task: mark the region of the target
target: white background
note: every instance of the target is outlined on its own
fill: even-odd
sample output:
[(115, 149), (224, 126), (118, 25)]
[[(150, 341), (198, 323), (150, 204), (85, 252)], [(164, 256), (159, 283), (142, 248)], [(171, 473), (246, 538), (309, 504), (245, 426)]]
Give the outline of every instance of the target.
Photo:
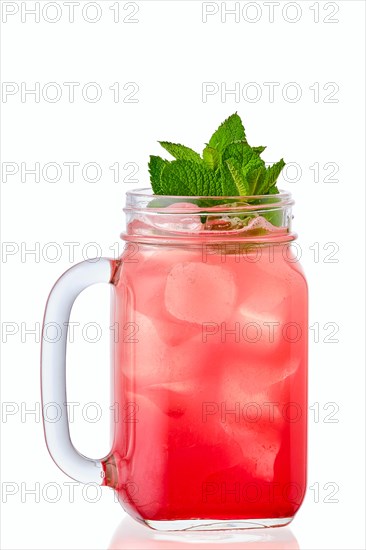
[[(98, 243), (104, 255), (112, 256), (123, 227), (124, 193), (129, 188), (148, 186), (147, 155), (160, 153), (158, 139), (182, 142), (200, 150), (223, 118), (237, 110), (244, 120), (250, 144), (268, 146), (264, 159), (272, 163), (283, 156), (288, 163), (296, 163), (280, 186), (291, 191), (296, 199), (294, 224), (310, 289), (310, 373), (309, 472), (307, 498), (289, 530), (249, 535), (251, 548), (364, 549), (364, 314), (364, 149), (364, 49), (365, 7), (364, 1), (312, 2), (282, 2), (274, 8), (273, 22), (265, 2), (238, 2), (238, 20), (229, 14), (225, 23), (220, 2), (204, 7), (200, 1), (139, 1), (135, 3), (100, 1), (92, 5), (82, 0), (75, 4), (74, 23), (70, 22), (70, 9), (64, 2), (40, 3), (40, 22), (24, 10), (34, 8), (35, 2), (2, 2), (2, 80), (13, 95), (2, 94), (2, 241), (2, 402), (2, 487), (1, 544), (4, 549), (106, 549), (125, 514), (108, 488), (98, 493), (91, 487), (86, 494), (78, 484), (72, 500), (68, 477), (58, 470), (47, 453), (39, 413), (39, 327), (48, 293), (56, 278), (74, 262), (99, 252), (87, 243)], [(89, 456), (104, 456), (109, 450), (108, 404), (108, 331), (109, 321), (108, 288), (94, 287), (78, 299), (71, 318), (80, 324), (70, 349), (68, 374), (69, 400), (79, 402), (71, 433), (79, 450)], [(199, 542), (163, 542), (126, 519), (115, 537), (118, 548), (195, 548)], [(98, 423), (82, 419), (81, 408), (92, 400), (100, 403), (104, 414)], [(98, 343), (86, 343), (81, 329), (89, 322), (98, 322), (104, 330)], [(59, 182), (48, 181), (57, 173), (41, 169), (51, 161), (63, 169)], [(93, 167), (81, 173), (85, 163), (97, 163), (102, 176), (93, 184)], [(32, 95), (20, 95), (38, 82), (41, 90), (38, 103)], [(84, 86), (94, 81), (103, 93), (99, 101), (91, 102), (95, 88)], [(66, 162), (78, 162), (74, 182), (70, 181)], [(29, 169), (39, 162), (40, 181), (20, 167)], [(65, 82), (78, 82), (72, 103)], [(120, 182), (113, 182), (112, 164), (120, 165)], [(203, 98), (202, 90), (206, 81), (216, 93)], [(228, 547), (249, 548), (247, 543), (228, 542)], [(218, 542), (202, 543), (201, 548), (223, 547)], [(123, 181), (131, 170), (131, 162), (136, 182)], [(240, 97), (223, 93), (236, 85)], [(273, 99), (269, 97), (269, 82), (276, 82)], [(108, 88), (119, 82), (119, 98)], [(126, 96), (135, 89), (134, 102), (126, 102)], [(76, 243), (74, 259), (70, 257), (70, 242)], [(203, 23), (204, 9), (215, 12)], [(58, 101), (52, 102), (56, 90), (63, 92)], [(58, 89), (45, 86), (57, 82)]]

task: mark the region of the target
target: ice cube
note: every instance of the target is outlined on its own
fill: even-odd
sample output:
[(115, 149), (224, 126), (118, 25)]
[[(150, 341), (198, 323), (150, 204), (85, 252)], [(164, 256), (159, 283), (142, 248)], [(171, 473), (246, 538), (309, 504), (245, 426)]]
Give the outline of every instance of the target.
[(237, 293), (233, 273), (223, 267), (201, 262), (190, 261), (176, 263), (171, 269), (168, 274), (165, 289), (165, 305), (168, 312), (177, 319), (191, 323), (201, 324), (205, 322), (221, 322), (228, 318), (234, 307)]
[(158, 324), (155, 319), (151, 319), (137, 311), (133, 314), (134, 338), (126, 338), (121, 347), (122, 359), (121, 357), (122, 368), (125, 374), (129, 379), (134, 380), (136, 391), (141, 392), (144, 387), (168, 390), (174, 393), (181, 390), (185, 394), (194, 394), (199, 390), (199, 386), (206, 383), (207, 379), (212, 375), (212, 368), (211, 353), (209, 347), (202, 342), (200, 330), (195, 327), (195, 335), (191, 335), (182, 342), (171, 345), (161, 337), (165, 321), (161, 320)]
[[(285, 422), (279, 404), (271, 401), (269, 395), (265, 392), (258, 394), (241, 393), (238, 391), (235, 396), (232, 396), (221, 404), (221, 417), (223, 430), (241, 447), (243, 455), (242, 463), (248, 473), (254, 477), (267, 481), (272, 481), (274, 464), (281, 443), (281, 433)], [(227, 398), (228, 394), (224, 391), (223, 396)]]
[[(174, 348), (196, 336), (201, 334), (201, 327), (192, 324), (184, 323), (171, 316), (165, 309), (162, 309), (160, 318), (155, 317), (153, 320), (154, 325), (161, 339), (166, 345)], [(175, 353), (179, 353), (178, 348)]]
[(149, 318), (141, 313), (136, 311), (131, 319), (134, 332), (125, 337), (121, 345), (121, 352), (124, 356), (121, 361), (125, 375), (135, 383), (137, 392), (144, 387), (184, 380), (199, 372), (199, 367), (203, 360), (203, 353), (207, 350), (204, 347), (200, 348), (198, 339), (197, 345), (192, 348), (192, 345), (187, 347), (187, 339), (183, 343), (171, 346), (162, 339), (159, 329), (156, 325), (156, 321)]
[(277, 277), (274, 272), (267, 273), (267, 263), (265, 258), (259, 258), (257, 262), (250, 263), (246, 264), (243, 273), (245, 277), (246, 284), (241, 284), (239, 290), (239, 312), (243, 317), (247, 317), (252, 320), (258, 317), (261, 321), (266, 319), (267, 315), (270, 321), (279, 320), (273, 318), (280, 313), (284, 313), (288, 304), (288, 286), (285, 278)]
[(258, 262), (245, 266), (245, 274), (243, 278), (247, 284), (241, 284), (239, 288), (238, 306), (233, 316), (233, 321), (239, 323), (241, 334), (241, 343), (246, 344), (245, 353), (252, 357), (270, 357), (278, 353), (281, 347), (289, 348), (289, 342), (286, 338), (286, 320), (291, 319), (290, 310), (292, 306), (286, 279), (278, 277), (273, 273), (268, 274), (265, 268), (264, 261), (260, 260)]
[(195, 204), (187, 202), (177, 202), (165, 207), (161, 212), (152, 211), (147, 215), (143, 216), (144, 225), (166, 232), (173, 233), (189, 232), (187, 233), (197, 232), (202, 229), (202, 225), (200, 215), (193, 213), (200, 208)]
[[(243, 341), (236, 342), (228, 340), (217, 344), (213, 347), (211, 346), (215, 367), (217, 374), (220, 378), (220, 382), (223, 392), (234, 398), (242, 394), (246, 395), (255, 394), (265, 391), (273, 385), (285, 380), (290, 376), (295, 373), (300, 363), (300, 359), (298, 355), (292, 353), (288, 345), (280, 348), (274, 353), (265, 353), (262, 349), (262, 345), (260, 341), (253, 344)], [(267, 345), (271, 348), (271, 343)]]
[(192, 252), (165, 247), (158, 250), (154, 247), (145, 246), (136, 257), (137, 262), (128, 264), (124, 271), (125, 281), (132, 307), (149, 318), (158, 332), (160, 338), (169, 345), (175, 346), (187, 340), (199, 332), (200, 328), (194, 325), (186, 323), (174, 317), (165, 309), (164, 294), (167, 276), (177, 260), (187, 260), (192, 257)]
[(243, 465), (249, 474), (255, 478), (269, 482), (274, 480), (274, 464), (281, 445), (281, 435), (278, 430), (267, 428), (266, 430), (257, 432), (252, 430), (246, 430), (234, 431), (233, 436), (234, 440), (239, 444), (243, 452)]

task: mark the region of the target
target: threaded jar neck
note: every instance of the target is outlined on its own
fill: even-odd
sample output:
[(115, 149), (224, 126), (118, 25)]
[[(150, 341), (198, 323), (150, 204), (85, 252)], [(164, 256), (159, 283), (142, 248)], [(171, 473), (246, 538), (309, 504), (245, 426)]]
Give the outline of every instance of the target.
[(295, 239), (296, 235), (291, 230), (293, 200), (290, 193), (285, 191), (272, 195), (241, 196), (233, 197), (210, 197), (153, 195), (151, 189), (138, 189), (127, 192), (124, 211), (126, 215), (126, 231), (121, 235), (124, 240), (142, 242), (195, 244), (207, 241), (222, 242), (246, 242), (250, 243), (287, 242)]

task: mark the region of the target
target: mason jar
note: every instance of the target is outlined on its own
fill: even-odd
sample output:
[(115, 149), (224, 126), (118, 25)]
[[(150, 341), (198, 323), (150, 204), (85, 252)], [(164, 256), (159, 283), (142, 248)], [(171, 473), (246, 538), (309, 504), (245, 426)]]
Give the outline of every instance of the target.
[(60, 468), (76, 480), (109, 486), (115, 490), (124, 509), (135, 518), (155, 529), (166, 530), (234, 529), (286, 525), (292, 520), (303, 500), (306, 483), (307, 400), (307, 284), (299, 262), (300, 248), (292, 243), (296, 237), (291, 228), (293, 202), (289, 193), (248, 197), (183, 197), (153, 196), (148, 189), (128, 192), (125, 210), (127, 224), (122, 237), (126, 244), (122, 256), (116, 260), (87, 261), (73, 267), (62, 276), (53, 288), (46, 308), (45, 323), (54, 322), (66, 327), (73, 301), (83, 289), (94, 283), (107, 282), (114, 288), (112, 300), (113, 352), (113, 432), (111, 452), (102, 460), (93, 460), (78, 454), (70, 440), (66, 409), (65, 370), (66, 328), (59, 342), (43, 342), (42, 400), (58, 402), (64, 413), (59, 423), (44, 422), (49, 451)]

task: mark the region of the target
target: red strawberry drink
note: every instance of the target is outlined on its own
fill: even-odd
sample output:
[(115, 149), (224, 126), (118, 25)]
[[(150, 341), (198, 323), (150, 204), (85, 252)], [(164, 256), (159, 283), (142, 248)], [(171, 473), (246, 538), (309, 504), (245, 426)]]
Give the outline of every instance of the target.
[[(119, 421), (116, 425), (114, 447), (106, 465), (107, 482), (116, 488), (123, 506), (135, 517), (161, 527), (164, 521), (212, 520), (231, 521), (251, 520), (257, 524), (266, 524), (266, 518), (272, 518), (272, 524), (280, 525), (289, 522), (300, 506), (305, 490), (306, 433), (307, 291), (305, 279), (290, 245), (288, 228), (275, 226), (259, 215), (253, 215), (249, 220), (232, 214), (204, 217), (196, 213), (198, 206), (179, 202), (147, 220), (134, 219), (129, 227), (126, 239), (131, 241), (116, 269), (116, 302), (115, 321), (120, 328), (115, 361), (115, 402), (119, 404)], [(171, 215), (179, 207), (181, 215)]]

